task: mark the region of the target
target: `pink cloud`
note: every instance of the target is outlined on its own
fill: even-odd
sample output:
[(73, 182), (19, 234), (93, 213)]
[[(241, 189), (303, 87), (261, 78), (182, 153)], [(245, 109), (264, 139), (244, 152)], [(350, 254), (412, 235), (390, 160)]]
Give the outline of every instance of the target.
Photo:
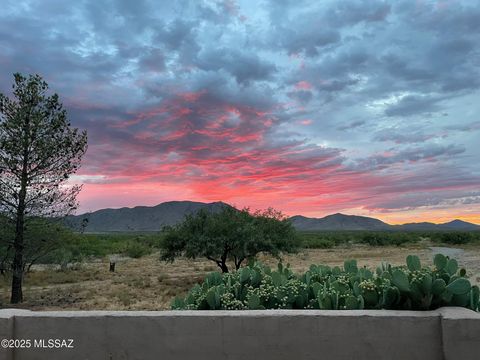
[(298, 121), (299, 124), (302, 125), (307, 126), (312, 124), (314, 122), (310, 119), (306, 119)]
[(298, 90), (310, 90), (314, 87), (307, 81), (300, 81), (295, 84), (295, 88)]
[[(277, 142), (277, 120), (272, 109), (259, 109), (236, 103), (228, 103), (205, 92), (175, 94), (154, 107), (132, 114), (132, 119), (111, 121), (107, 127), (96, 127), (95, 141), (91, 146), (79, 175), (91, 176), (80, 196), (82, 211), (106, 207), (153, 205), (163, 201), (186, 199), (198, 201), (225, 201), (241, 207), (264, 208), (271, 205), (291, 215), (300, 213), (309, 216), (321, 216), (344, 209), (354, 209), (358, 212), (367, 214), (374, 211), (395, 222), (393, 214), (401, 210), (390, 209), (388, 203), (414, 190), (430, 192), (473, 188), (476, 184), (424, 180), (435, 179), (434, 172), (422, 174), (422, 182), (403, 171), (403, 159), (392, 151), (377, 153), (372, 160), (357, 168), (345, 165), (342, 150), (297, 141)], [(434, 156), (427, 156), (416, 161), (424, 164), (434, 160)], [(311, 119), (300, 120), (300, 125), (311, 125)], [(371, 165), (379, 167), (374, 172), (369, 169)]]

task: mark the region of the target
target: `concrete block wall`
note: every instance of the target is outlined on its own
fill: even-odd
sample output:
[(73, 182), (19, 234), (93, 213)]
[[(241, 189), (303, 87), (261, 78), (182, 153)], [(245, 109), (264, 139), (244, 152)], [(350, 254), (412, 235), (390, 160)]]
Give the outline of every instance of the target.
[[(269, 310), (263, 311), (201, 311), (117, 312), (89, 311), (61, 312), (36, 312), (21, 310), (0, 309), (0, 339), (31, 340), (29, 348), (0, 349), (0, 360), (61, 359), (77, 360), (158, 359), (166, 360), (173, 359), (260, 359), (264, 360), (303, 359), (480, 359), (480, 314), (461, 308), (443, 308), (436, 311), (427, 312), (370, 310), (358, 311)], [(49, 339), (65, 340), (68, 346), (69, 338), (73, 340), (73, 348), (48, 348)], [(35, 347), (34, 340), (47, 346)]]

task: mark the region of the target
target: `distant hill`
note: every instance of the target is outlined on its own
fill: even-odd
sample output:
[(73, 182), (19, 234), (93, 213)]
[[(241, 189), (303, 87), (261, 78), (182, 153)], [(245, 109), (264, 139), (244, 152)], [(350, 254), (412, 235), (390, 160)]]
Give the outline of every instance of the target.
[(80, 229), (84, 219), (88, 219), (88, 223), (84, 230), (86, 232), (118, 232), (141, 231), (160, 231), (165, 225), (173, 225), (183, 220), (187, 214), (194, 213), (201, 209), (205, 209), (213, 212), (218, 211), (227, 204), (220, 202), (207, 203), (187, 201), (172, 201), (170, 202), (165, 202), (153, 207), (141, 206), (132, 208), (106, 209), (99, 210), (94, 212), (76, 216), (69, 216), (66, 220), (66, 224), (75, 230)]
[[(202, 209), (214, 212), (219, 211), (222, 207), (231, 205), (221, 202), (206, 203), (187, 201), (170, 201), (152, 207), (140, 206), (132, 208), (104, 209), (90, 213), (76, 216), (68, 216), (66, 223), (75, 230), (79, 230), (84, 219), (89, 219), (85, 231), (87, 232), (118, 232), (141, 231), (159, 231), (166, 225), (173, 225), (183, 220), (187, 214), (194, 213)], [(303, 231), (355, 231), (359, 230), (368, 231), (394, 230), (405, 231), (469, 231), (480, 230), (480, 226), (460, 220), (455, 220), (442, 224), (437, 224), (426, 222), (397, 225), (391, 225), (374, 218), (336, 213), (322, 218), (313, 218), (297, 215), (290, 218), (296, 229)]]
[(391, 227), (396, 230), (409, 231), (429, 231), (442, 230), (439, 225), (433, 223), (427, 222), (422, 222), (418, 223), (408, 223), (401, 225), (395, 225)]
[(310, 218), (302, 216), (295, 216), (291, 217), (292, 223), (297, 229), (306, 231), (333, 230), (388, 230), (392, 227), (378, 219), (361, 216), (348, 215), (337, 213), (321, 218)]
[(467, 222), (460, 220), (457, 219), (450, 222), (438, 225), (439, 227), (444, 228), (450, 230), (469, 231), (480, 230), (480, 226)]
[(463, 221), (458, 219), (446, 223), (440, 224), (436, 224), (428, 222), (414, 223), (409, 223), (401, 225), (396, 225), (392, 227), (399, 230), (408, 231), (476, 231), (480, 230), (480, 226), (478, 225)]
[(382, 230), (405, 231), (480, 231), (480, 226), (460, 220), (454, 220), (450, 222), (441, 224), (436, 224), (428, 222), (413, 223), (409, 223), (401, 225), (391, 225), (374, 218), (361, 216), (347, 215), (337, 213), (321, 218), (310, 218), (302, 216), (293, 216), (291, 219), (294, 225), (298, 230), (307, 231), (328, 231), (353, 230), (376, 231)]

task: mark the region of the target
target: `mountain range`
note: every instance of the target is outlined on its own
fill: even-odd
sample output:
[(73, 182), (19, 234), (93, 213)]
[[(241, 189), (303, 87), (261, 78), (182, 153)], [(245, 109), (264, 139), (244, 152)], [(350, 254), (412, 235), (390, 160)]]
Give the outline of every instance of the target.
[[(66, 224), (75, 230), (80, 230), (85, 223), (84, 232), (125, 232), (136, 231), (141, 232), (158, 231), (167, 225), (173, 225), (183, 220), (186, 215), (202, 209), (214, 212), (219, 211), (222, 207), (231, 205), (221, 202), (206, 203), (187, 201), (173, 201), (162, 203), (154, 207), (140, 206), (132, 208), (104, 209), (85, 214), (67, 217)], [(480, 226), (460, 220), (455, 220), (441, 224), (437, 224), (426, 222), (397, 225), (391, 225), (374, 218), (336, 213), (322, 218), (311, 218), (299, 215), (293, 216), (290, 219), (297, 230), (304, 231), (351, 231), (358, 230), (369, 231), (388, 230), (411, 231), (471, 231), (480, 230)]]
[(480, 230), (480, 226), (475, 224), (456, 219), (448, 223), (437, 224), (428, 222), (410, 223), (399, 225), (391, 225), (377, 219), (369, 217), (342, 214), (337, 212), (336, 214), (326, 216), (322, 218), (310, 218), (298, 215), (290, 218), (293, 224), (298, 230), (309, 231), (328, 231), (343, 230), (347, 231), (360, 230), (376, 231), (380, 230), (415, 231), (473, 231)]

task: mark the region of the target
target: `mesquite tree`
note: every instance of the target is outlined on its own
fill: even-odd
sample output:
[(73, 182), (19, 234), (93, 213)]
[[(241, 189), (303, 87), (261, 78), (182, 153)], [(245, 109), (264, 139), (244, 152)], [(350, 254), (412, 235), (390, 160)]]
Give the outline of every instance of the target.
[(238, 210), (229, 206), (225, 206), (218, 212), (210, 212), (201, 210), (194, 214), (188, 214), (183, 222), (175, 226), (166, 228), (163, 244), (162, 259), (168, 261), (173, 261), (180, 256), (185, 256), (189, 258), (204, 257), (216, 263), (223, 273), (230, 272), (226, 261), (232, 261), (237, 271), (245, 260), (252, 259), (259, 253), (267, 253), (278, 257), (281, 252), (295, 252), (298, 246), (298, 239), (294, 228), (291, 222), (279, 212), (272, 209), (250, 213), (249, 209)]
[(87, 136), (85, 131), (81, 132), (77, 128), (72, 128), (57, 94), (47, 95), (48, 85), (38, 74), (25, 77), (17, 73), (14, 77), (12, 99), (0, 93), (0, 214), (8, 219), (14, 227), (11, 303), (23, 302), (22, 284), (26, 250), (25, 229), (29, 220), (39, 218), (56, 218), (71, 213), (77, 206), (76, 196), (81, 189), (81, 185), (69, 185), (68, 180), (70, 175), (76, 172), (80, 165), (80, 161), (87, 148)]

